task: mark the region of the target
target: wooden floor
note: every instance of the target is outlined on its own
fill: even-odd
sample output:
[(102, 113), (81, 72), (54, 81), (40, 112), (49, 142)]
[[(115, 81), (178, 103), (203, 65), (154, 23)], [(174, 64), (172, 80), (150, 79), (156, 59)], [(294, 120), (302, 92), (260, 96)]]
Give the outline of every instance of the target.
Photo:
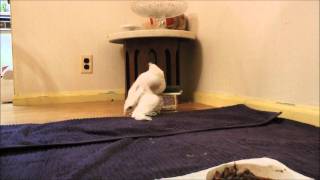
[[(52, 122), (70, 119), (86, 118), (95, 117), (106, 117), (123, 116), (123, 102), (116, 101), (114, 102), (92, 102), (84, 103), (62, 104), (49, 105), (29, 106), (14, 106), (11, 104), (1, 104), (1, 119), (0, 124), (3, 125), (13, 124), (32, 123), (43, 123)], [(178, 105), (178, 111), (186, 111), (203, 109), (212, 108), (211, 106), (195, 103), (186, 103)]]

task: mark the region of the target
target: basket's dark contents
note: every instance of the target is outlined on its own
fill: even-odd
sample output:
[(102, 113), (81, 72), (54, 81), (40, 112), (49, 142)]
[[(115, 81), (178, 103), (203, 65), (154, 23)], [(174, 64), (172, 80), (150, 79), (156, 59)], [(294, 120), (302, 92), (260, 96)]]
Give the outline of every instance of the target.
[(226, 167), (221, 173), (217, 171), (216, 171), (212, 180), (273, 180), (269, 178), (258, 177), (254, 175), (251, 171), (247, 169), (244, 171), (240, 173), (239, 173), (237, 168), (235, 164), (231, 167)]

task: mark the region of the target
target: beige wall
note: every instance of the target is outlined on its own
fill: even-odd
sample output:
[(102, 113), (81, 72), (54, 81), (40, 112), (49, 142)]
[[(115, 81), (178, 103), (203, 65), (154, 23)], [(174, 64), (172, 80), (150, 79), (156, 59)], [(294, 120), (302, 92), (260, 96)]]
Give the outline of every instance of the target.
[(198, 41), (196, 55), (197, 60), (202, 62), (193, 62), (199, 77), (194, 77), (198, 81), (196, 90), (201, 91), (252, 97), (289, 103), (319, 106), (319, 1), (222, 1), (189, 1), (189, 6), (188, 13), (192, 20), (191, 29), (197, 32)]
[[(182, 59), (183, 73), (187, 74), (183, 80), (186, 92), (190, 94), (193, 90), (240, 95), (284, 102), (319, 106), (319, 2), (315, 1), (211, 1), (189, 1), (189, 8), (187, 13), (191, 20), (191, 29), (197, 32), (198, 42), (192, 46), (194, 55)], [(49, 92), (95, 90), (103, 90), (124, 88), (124, 64), (122, 59), (120, 46), (107, 43), (107, 33), (119, 31), (119, 26), (130, 21), (137, 22), (141, 19), (129, 10), (129, 2), (120, 1), (19, 1), (12, 1), (13, 19), (13, 47), (15, 75), (15, 95), (44, 94)], [(94, 73), (90, 75), (80, 74), (79, 66), (81, 54), (94, 54)]]
[[(120, 45), (116, 45), (109, 43), (107, 37), (108, 33), (116, 32), (120, 30), (120, 26), (130, 22), (136, 23), (139, 17), (129, 10), (129, 2), (121, 1), (17, 1), (12, 1), (13, 41), (13, 48), (15, 79), (15, 94), (21, 96), (35, 95), (52, 93), (64, 91), (82, 91), (99, 90), (120, 89), (124, 87), (124, 63), (122, 59), (122, 50)], [(94, 70), (93, 74), (80, 74), (80, 57), (87, 54), (93, 54)]]

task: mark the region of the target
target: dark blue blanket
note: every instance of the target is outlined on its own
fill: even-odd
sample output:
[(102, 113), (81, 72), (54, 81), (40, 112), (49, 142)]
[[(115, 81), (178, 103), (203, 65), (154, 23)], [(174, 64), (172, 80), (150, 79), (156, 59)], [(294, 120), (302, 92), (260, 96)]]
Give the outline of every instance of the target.
[(294, 170), (311, 177), (319, 177), (319, 129), (311, 126), (287, 120), (277, 118), (278, 113), (258, 111), (249, 108), (243, 105), (239, 105), (224, 108), (196, 111), (165, 114), (156, 117), (150, 122), (135, 121), (129, 118), (120, 117), (114, 118), (99, 118), (68, 121), (38, 125), (34, 124), (7, 126), (1, 126), (0, 159), (0, 179), (132, 179), (151, 179), (181, 175), (211, 167), (226, 162), (248, 158), (269, 157), (279, 160)]

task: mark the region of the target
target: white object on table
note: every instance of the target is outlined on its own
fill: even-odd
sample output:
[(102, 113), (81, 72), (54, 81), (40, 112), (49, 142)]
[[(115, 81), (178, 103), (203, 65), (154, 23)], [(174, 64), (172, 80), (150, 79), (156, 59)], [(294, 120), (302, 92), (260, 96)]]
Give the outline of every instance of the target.
[(132, 11), (141, 16), (148, 17), (160, 18), (164, 17), (165, 18), (174, 17), (182, 14), (187, 10), (188, 6), (186, 1), (182, 0), (147, 0), (143, 1), (140, 0), (132, 2), (131, 7)]
[(156, 19), (156, 23), (159, 24), (159, 28), (165, 28), (165, 18), (169, 18), (181, 15), (182, 14), (186, 11), (188, 6), (186, 1), (182, 0), (140, 0), (132, 2), (131, 7), (132, 11), (137, 14), (141, 16), (146, 17), (154, 18)]

